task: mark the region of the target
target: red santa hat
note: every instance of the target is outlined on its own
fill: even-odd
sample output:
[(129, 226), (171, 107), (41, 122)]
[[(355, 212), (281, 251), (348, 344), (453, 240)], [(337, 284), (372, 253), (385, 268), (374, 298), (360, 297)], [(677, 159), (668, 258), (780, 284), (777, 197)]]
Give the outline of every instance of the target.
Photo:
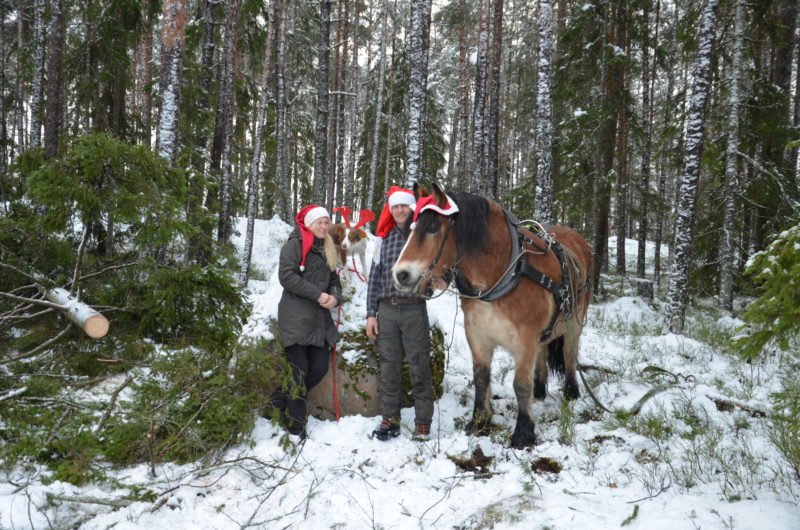
[(460, 211), (457, 205), (448, 195), (443, 195), (444, 199), (444, 204), (440, 205), (436, 197), (432, 195), (429, 195), (421, 198), (417, 204), (414, 212), (413, 219), (415, 223), (422, 212), (428, 210), (432, 210), (444, 216), (450, 216)]
[(317, 220), (323, 217), (331, 217), (325, 208), (314, 204), (310, 204), (302, 208), (296, 215), (295, 220), (301, 235), (301, 251), (300, 270), (305, 271), (305, 264), (307, 255), (314, 243), (314, 235), (308, 228)]
[(381, 213), (376, 230), (376, 235), (381, 238), (385, 238), (391, 230), (395, 227), (396, 223), (391, 213), (391, 207), (398, 205), (407, 205), (413, 210), (416, 205), (416, 201), (413, 192), (405, 188), (401, 188), (397, 186), (392, 186), (387, 194), (387, 201)]

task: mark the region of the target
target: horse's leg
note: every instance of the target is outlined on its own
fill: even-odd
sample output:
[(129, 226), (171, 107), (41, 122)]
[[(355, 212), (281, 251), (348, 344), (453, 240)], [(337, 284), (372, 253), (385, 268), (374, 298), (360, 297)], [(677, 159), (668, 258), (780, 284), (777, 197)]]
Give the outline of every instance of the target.
[(572, 318), (567, 324), (567, 332), (563, 338), (564, 385), (563, 392), (565, 399), (569, 400), (573, 400), (580, 397), (580, 392), (577, 380), (577, 365), (580, 341), (580, 337), (582, 330), (582, 326)]
[[(548, 355), (541, 354), (536, 357), (534, 376), (533, 397), (537, 400), (544, 400), (546, 396), (548, 375), (548, 367), (547, 363), (548, 359)], [(548, 350), (551, 354), (554, 347), (558, 346), (552, 341), (548, 346)]]
[(473, 350), (473, 373), (475, 388), (475, 392), (473, 416), (466, 426), (466, 433), (482, 436), (490, 434), (492, 422), (491, 391), (491, 366), (492, 354), (484, 355), (476, 355)]
[(518, 413), (515, 427), (510, 440), (511, 447), (517, 448), (533, 446), (537, 443), (535, 432), (535, 426), (532, 416), (533, 374), (535, 365), (538, 370), (539, 358), (545, 356), (544, 347), (536, 344), (517, 355), (513, 385), (518, 405)]

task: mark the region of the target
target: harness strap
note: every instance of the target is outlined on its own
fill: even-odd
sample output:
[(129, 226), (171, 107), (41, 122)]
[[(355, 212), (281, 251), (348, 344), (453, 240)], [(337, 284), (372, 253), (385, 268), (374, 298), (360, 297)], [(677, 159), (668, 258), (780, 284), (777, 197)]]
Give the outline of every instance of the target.
[(524, 248), (526, 244), (535, 248), (541, 252), (547, 252), (548, 248), (543, 248), (531, 238), (525, 237), (519, 229), (519, 222), (512, 212), (503, 209), (506, 219), (512, 245), (512, 249), (508, 271), (496, 284), (486, 291), (476, 291), (456, 269), (454, 275), (455, 285), (461, 295), (487, 302), (493, 302), (509, 294), (524, 276), (541, 285), (553, 295), (556, 307), (548, 325), (543, 331), (540, 339), (541, 343), (547, 341), (552, 334), (556, 321), (562, 312), (566, 318), (571, 318), (573, 307), (569, 289), (570, 281), (570, 271), (561, 246), (556, 240), (548, 241), (561, 266), (562, 282), (557, 282), (528, 263), (524, 258)]

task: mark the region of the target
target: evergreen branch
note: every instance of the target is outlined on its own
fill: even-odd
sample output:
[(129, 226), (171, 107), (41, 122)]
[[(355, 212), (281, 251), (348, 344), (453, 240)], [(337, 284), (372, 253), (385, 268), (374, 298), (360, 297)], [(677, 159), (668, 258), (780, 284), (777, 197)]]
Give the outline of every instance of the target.
[(0, 365), (3, 365), (30, 357), (38, 353), (56, 342), (69, 332), (72, 324), (68, 323), (66, 327), (54, 337), (48, 340), (26, 353), (7, 359), (0, 360)]
[(132, 263), (117, 265), (110, 266), (98, 271), (82, 276), (77, 279), (78, 282), (103, 274), (108, 271), (130, 267), (138, 264), (138, 262), (134, 262)]

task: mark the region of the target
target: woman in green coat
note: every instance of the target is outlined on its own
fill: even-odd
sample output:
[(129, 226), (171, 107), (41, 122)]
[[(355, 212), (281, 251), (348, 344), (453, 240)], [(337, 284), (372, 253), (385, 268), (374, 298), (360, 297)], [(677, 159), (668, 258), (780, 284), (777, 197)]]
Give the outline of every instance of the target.
[(279, 388), (272, 394), (271, 403), (279, 410), (289, 433), (305, 438), (307, 417), (307, 393), (320, 382), (328, 370), (330, 349), (338, 339), (338, 333), (330, 311), (341, 300), (341, 284), (336, 271), (336, 252), (334, 244), (328, 233), (330, 216), (325, 208), (312, 204), (302, 208), (295, 218), (296, 226), (281, 250), (279, 265), (279, 281), (284, 289), (278, 308), (278, 322), (283, 346), (292, 369), (294, 382), (302, 391), (295, 399), (287, 389)]

